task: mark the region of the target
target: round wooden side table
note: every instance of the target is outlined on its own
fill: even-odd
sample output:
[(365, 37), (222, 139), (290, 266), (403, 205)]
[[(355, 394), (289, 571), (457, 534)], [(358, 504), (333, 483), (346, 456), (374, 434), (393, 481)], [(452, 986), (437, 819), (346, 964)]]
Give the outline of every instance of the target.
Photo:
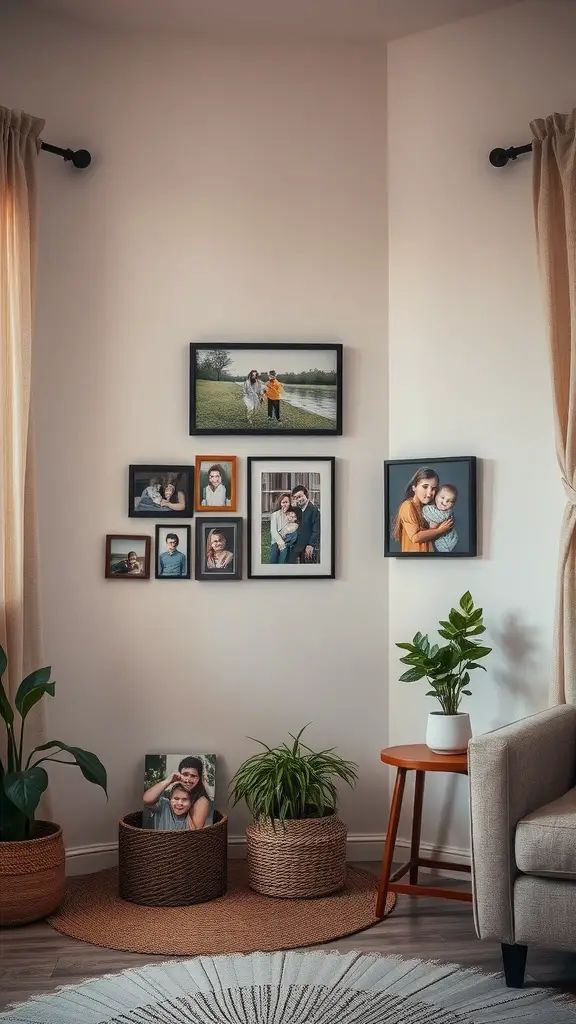
[[(466, 775), (468, 771), (467, 754), (442, 755), (434, 753), (424, 744), (409, 744), (409, 745), (389, 747), (381, 751), (381, 762), (398, 767), (390, 812), (377, 899), (376, 916), (382, 919), (388, 892), (403, 894), (445, 898), (471, 902), (473, 894), (465, 891), (418, 885), (418, 867), (434, 868), (470, 872), (470, 865), (460, 865), (443, 861), (420, 857), (420, 840), (425, 776), (425, 772), (444, 772)], [(407, 774), (408, 770), (416, 772), (410, 859), (391, 875), (391, 869)], [(399, 884), (399, 880), (409, 871), (409, 884)]]

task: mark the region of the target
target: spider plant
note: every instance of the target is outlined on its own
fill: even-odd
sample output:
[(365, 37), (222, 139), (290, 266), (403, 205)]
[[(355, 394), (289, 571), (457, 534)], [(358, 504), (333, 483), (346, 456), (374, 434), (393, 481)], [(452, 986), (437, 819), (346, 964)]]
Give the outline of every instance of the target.
[(292, 744), (283, 743), (273, 748), (258, 740), (252, 740), (264, 747), (264, 751), (249, 758), (239, 768), (230, 784), (230, 794), (234, 806), (244, 799), (255, 821), (269, 821), (321, 817), (334, 811), (337, 804), (337, 790), (334, 779), (339, 779), (353, 787), (357, 778), (357, 766), (354, 762), (345, 760), (333, 752), (335, 748), (315, 752), (300, 740), (306, 726), (295, 736), (289, 733)]

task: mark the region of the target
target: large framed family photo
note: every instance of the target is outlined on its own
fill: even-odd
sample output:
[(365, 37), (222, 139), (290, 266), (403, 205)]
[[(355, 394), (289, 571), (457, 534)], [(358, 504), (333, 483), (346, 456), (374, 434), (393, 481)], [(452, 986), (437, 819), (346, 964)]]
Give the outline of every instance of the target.
[(385, 556), (390, 557), (473, 557), (477, 555), (477, 502), (476, 457), (398, 460), (386, 461), (384, 465), (385, 479)]
[(248, 577), (267, 579), (331, 579), (335, 577), (335, 457), (319, 457), (278, 458), (278, 457), (248, 457)]
[(138, 518), (188, 518), (193, 516), (193, 466), (129, 465), (129, 503), (128, 516)]
[(342, 344), (313, 344), (269, 343), (255, 344), (223, 342), (190, 345), (190, 434), (342, 435)]

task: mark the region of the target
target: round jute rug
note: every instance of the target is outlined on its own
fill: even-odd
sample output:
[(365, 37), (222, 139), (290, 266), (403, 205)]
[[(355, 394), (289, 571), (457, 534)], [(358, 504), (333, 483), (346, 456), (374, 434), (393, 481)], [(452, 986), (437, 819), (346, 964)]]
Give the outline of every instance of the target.
[[(224, 897), (191, 907), (162, 908), (141, 906), (122, 900), (118, 894), (117, 869), (112, 869), (68, 880), (64, 902), (56, 914), (48, 918), (48, 923), (57, 930), (71, 937), (104, 947), (142, 953), (192, 956), (292, 949), (325, 942), (366, 929), (376, 923), (375, 912), (377, 881), (374, 875), (364, 870), (348, 867), (346, 887), (338, 894), (311, 899), (273, 899), (252, 891), (247, 884), (246, 862), (230, 861), (228, 868), (228, 891)], [(389, 894), (385, 913), (389, 914), (395, 904), (395, 895)]]
[(0, 1016), (8, 1024), (173, 1024), (355, 1024), (520, 1024), (576, 1024), (575, 1007), (554, 993), (539, 989), (507, 990), (501, 975), (486, 975), (451, 964), (440, 964), (377, 954), (309, 952), (289, 952), (200, 958), (145, 966), (65, 988), (54, 994), (36, 997)]

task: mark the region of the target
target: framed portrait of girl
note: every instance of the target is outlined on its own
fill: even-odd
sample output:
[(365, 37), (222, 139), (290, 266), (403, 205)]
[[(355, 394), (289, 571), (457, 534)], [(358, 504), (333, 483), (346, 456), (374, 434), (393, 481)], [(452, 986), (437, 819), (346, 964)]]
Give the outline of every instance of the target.
[(384, 465), (385, 485), (385, 557), (473, 557), (477, 555), (477, 504), (476, 457), (464, 457), (400, 460), (386, 461)]
[(217, 518), (208, 517), (197, 520), (196, 541), (195, 578), (200, 581), (242, 580), (242, 549), (243, 519), (236, 517)]

